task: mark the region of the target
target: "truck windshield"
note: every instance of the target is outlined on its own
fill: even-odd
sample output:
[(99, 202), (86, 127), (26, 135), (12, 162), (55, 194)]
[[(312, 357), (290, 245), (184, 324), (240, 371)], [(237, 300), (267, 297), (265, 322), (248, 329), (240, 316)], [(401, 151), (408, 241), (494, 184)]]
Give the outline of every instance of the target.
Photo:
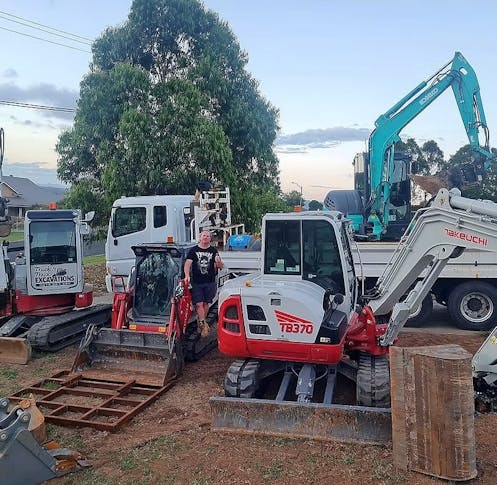
[(76, 248), (76, 230), (74, 221), (36, 221), (30, 223), (29, 227), (30, 243), (30, 265), (41, 264), (73, 263), (77, 261)]
[(112, 218), (112, 223), (111, 225), (113, 237), (118, 237), (142, 231), (146, 228), (146, 207), (119, 207), (115, 209)]

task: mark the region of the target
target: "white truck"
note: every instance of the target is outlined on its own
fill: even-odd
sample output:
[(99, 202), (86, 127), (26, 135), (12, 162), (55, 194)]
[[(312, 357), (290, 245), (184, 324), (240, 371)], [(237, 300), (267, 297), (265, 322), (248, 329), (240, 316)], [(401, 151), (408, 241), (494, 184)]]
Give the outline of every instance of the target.
[(200, 232), (205, 229), (217, 232), (220, 236), (220, 241), (223, 245), (231, 235), (241, 234), (245, 232), (244, 224), (233, 224), (231, 218), (231, 208), (229, 187), (222, 190), (208, 190), (200, 192), (196, 195), (165, 195), (130, 197), (122, 197), (114, 202), (111, 212), (105, 248), (106, 262), (106, 283), (107, 291), (119, 290), (119, 286), (125, 284), (136, 259), (132, 247), (142, 243), (186, 242), (197, 240)]

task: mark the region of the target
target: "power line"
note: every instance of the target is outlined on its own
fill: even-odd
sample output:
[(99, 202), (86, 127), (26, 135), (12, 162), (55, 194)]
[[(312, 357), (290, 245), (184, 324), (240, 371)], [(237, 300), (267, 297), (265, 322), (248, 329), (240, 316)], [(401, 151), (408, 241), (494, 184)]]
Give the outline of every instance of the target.
[(57, 42), (42, 38), (28, 34), (17, 31), (4, 27), (0, 27), (0, 29), (4, 30), (21, 35), (22, 35), (49, 43), (65, 47), (87, 53), (91, 54), (91, 51), (86, 50), (78, 48), (78, 47), (71, 46)]
[(41, 31), (45, 33), (63, 38), (72, 42), (76, 42), (89, 46), (91, 46), (91, 42), (90, 42), (69, 37), (69, 36), (61, 34), (55, 32), (51, 32), (48, 30), (30, 25), (29, 24), (29, 23), (18, 21), (11, 19), (1, 14), (1, 11), (0, 13), (0, 18), (12, 22), (37, 30)]
[(92, 42), (93, 42), (93, 39), (92, 39), (75, 34), (70, 33), (66, 31), (54, 28), (25, 18), (18, 16), (0, 10), (0, 13), (20, 20), (28, 22), (32, 24), (37, 25), (41, 27), (47, 28), (54, 31), (87, 41)]
[(10, 106), (26, 108), (43, 110), (63, 112), (71, 113), (76, 111), (76, 108), (57, 107), (53, 106), (44, 105), (28, 103), (23, 102), (19, 102), (4, 100), (0, 100), (0, 105), (6, 105)]

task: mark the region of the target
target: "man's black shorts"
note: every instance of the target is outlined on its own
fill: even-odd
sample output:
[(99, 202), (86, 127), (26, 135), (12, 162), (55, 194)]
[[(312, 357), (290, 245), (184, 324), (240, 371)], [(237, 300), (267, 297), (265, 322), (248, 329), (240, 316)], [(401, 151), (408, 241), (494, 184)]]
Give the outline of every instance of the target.
[(212, 302), (216, 294), (217, 288), (217, 284), (214, 282), (210, 283), (193, 284), (191, 292), (192, 298), (192, 303), (195, 304), (201, 302), (208, 303)]

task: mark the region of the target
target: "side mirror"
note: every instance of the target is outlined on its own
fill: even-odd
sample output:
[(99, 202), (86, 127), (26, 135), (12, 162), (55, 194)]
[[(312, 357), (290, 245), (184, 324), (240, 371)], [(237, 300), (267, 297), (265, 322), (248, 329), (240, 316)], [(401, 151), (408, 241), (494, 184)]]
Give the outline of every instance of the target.
[(87, 213), (86, 213), (84, 218), (84, 222), (91, 222), (93, 220), (95, 215), (95, 211), (91, 211)]
[(84, 236), (90, 234), (90, 228), (86, 222), (82, 222), (80, 228), (80, 234)]

